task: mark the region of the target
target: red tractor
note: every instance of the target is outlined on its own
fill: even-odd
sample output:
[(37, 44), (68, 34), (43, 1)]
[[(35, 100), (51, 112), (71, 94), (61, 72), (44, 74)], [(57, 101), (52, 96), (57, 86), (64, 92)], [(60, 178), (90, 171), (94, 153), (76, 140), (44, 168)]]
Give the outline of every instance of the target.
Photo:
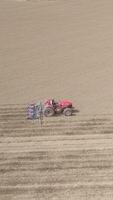
[(44, 104), (44, 108), (43, 112), (46, 117), (50, 117), (55, 115), (56, 114), (60, 114), (62, 113), (66, 116), (71, 116), (73, 112), (73, 109), (72, 102), (68, 100), (64, 100), (56, 101), (53, 99), (49, 99), (45, 101)]

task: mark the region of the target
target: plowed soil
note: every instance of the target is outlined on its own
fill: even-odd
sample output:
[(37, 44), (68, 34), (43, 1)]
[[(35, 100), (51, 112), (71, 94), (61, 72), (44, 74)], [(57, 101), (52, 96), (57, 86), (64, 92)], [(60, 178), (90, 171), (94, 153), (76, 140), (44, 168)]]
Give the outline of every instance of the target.
[[(68, 1), (64, 0), (51, 1), (43, 0), (1, 0), (0, 3), (0, 200), (113, 200), (113, 104), (113, 96), (112, 94), (113, 76), (113, 4), (112, 0), (105, 1), (105, 0)], [(54, 97), (57, 99), (68, 98), (73, 101), (74, 106), (80, 111), (76, 115), (68, 118), (63, 116), (48, 118), (44, 118), (42, 127), (38, 121), (26, 120), (26, 104), (32, 101), (43, 100), (50, 97)]]

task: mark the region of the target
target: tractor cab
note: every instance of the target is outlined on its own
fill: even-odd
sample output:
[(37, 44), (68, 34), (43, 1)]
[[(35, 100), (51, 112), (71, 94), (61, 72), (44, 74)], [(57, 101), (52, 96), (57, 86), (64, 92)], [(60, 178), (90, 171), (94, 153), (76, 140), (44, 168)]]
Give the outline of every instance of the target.
[(56, 100), (52, 99), (49, 99), (44, 102), (44, 106), (46, 107), (50, 106), (55, 107), (59, 104), (58, 103)]

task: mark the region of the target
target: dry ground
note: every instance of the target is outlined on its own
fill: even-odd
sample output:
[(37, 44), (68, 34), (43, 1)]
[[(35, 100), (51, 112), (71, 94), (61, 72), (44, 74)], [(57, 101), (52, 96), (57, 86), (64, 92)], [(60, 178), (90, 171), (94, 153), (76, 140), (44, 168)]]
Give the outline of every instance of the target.
[(90, 113), (107, 113), (111, 112), (113, 99), (112, 92), (113, 80), (112, 82), (113, 72), (113, 49), (112, 45), (113, 41), (113, 4), (112, 0), (90, 0), (71, 1), (61, 0), (53, 1), (41, 0), (21, 1), (19, 2), (15, 0), (0, 0), (0, 104), (5, 103), (9, 103), (13, 104), (18, 103), (25, 103), (33, 100), (42, 99), (49, 97), (64, 98), (68, 98), (73, 100), (76, 105), (80, 108), (81, 112)]
[[(112, 93), (113, 79), (113, 5), (112, 0), (83, 0), (75, 1), (59, 0), (55, 1), (39, 0), (24, 1), (10, 0), (0, 0), (0, 200), (94, 200), (113, 200), (113, 117), (112, 113), (113, 97)], [(77, 115), (70, 118), (60, 117), (45, 119), (42, 128), (37, 121), (27, 121), (25, 117), (25, 106), (27, 102), (48, 98), (46, 97), (67, 98), (72, 99), (74, 103), (80, 111)]]
[(19, 107), (19, 105), (7, 105), (7, 108), (0, 106), (0, 200), (41, 200), (76, 200), (74, 199), (83, 200), (113, 200), (113, 119), (113, 115), (80, 115), (67, 118), (61, 117), (45, 118), (42, 126), (36, 121), (30, 121), (26, 120), (25, 112), (25, 108)]

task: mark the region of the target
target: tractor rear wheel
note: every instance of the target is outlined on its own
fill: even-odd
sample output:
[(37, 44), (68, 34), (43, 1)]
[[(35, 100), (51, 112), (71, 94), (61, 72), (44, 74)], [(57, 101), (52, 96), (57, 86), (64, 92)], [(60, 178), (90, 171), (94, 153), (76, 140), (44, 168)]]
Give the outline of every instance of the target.
[(55, 113), (53, 109), (54, 108), (48, 107), (44, 109), (44, 116), (49, 117), (53, 116)]
[(65, 110), (64, 108), (63, 114), (66, 116), (71, 116), (72, 114), (72, 109), (70, 108), (66, 108)]

